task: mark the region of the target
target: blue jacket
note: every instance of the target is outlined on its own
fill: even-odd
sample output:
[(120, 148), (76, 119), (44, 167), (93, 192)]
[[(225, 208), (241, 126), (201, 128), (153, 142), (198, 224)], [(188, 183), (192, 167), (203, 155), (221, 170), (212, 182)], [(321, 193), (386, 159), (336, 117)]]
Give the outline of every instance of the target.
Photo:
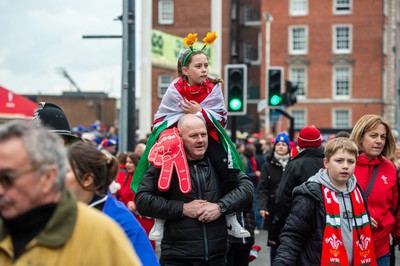
[(116, 199), (108, 192), (108, 196), (103, 208), (103, 212), (114, 220), (122, 227), (132, 244), (137, 254), (143, 265), (147, 265), (151, 266), (156, 265), (160, 265), (153, 249), (147, 237), (146, 233), (143, 228), (132, 213), (130, 212), (124, 204)]

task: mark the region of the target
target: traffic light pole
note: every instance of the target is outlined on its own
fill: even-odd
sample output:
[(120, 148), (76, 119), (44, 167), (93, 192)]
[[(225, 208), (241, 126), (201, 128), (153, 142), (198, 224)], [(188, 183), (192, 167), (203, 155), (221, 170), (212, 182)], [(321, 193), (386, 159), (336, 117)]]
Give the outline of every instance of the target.
[(290, 121), (289, 136), (289, 138), (292, 142), (294, 139), (294, 117), (290, 115), (290, 114), (283, 110), (278, 108), (271, 108), (271, 110), (273, 110), (283, 115), (289, 119)]
[(231, 139), (233, 143), (236, 143), (236, 138), (237, 122), (237, 116), (232, 116), (231, 119), (231, 131), (232, 131), (231, 135)]

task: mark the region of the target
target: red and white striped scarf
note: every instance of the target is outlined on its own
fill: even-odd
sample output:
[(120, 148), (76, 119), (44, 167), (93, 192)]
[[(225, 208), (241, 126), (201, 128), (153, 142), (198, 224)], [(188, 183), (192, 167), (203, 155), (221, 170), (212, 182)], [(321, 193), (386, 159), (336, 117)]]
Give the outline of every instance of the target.
[[(349, 265), (348, 258), (341, 231), (340, 214), (340, 207), (337, 196), (335, 192), (322, 185), (321, 184), (324, 197), (324, 201), (326, 213), (326, 225), (323, 237), (322, 250), (321, 265), (341, 265), (345, 266)], [(377, 265), (376, 262), (369, 217), (365, 207), (364, 202), (359, 189), (356, 187), (350, 194), (353, 210), (353, 218), (350, 222), (353, 228), (353, 266), (364, 265)]]

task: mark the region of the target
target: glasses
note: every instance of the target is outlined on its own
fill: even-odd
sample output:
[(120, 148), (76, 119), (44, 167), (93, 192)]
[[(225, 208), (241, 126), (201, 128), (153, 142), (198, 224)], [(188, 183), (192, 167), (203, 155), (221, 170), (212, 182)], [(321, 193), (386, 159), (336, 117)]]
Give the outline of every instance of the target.
[(40, 168), (39, 167), (39, 166), (35, 166), (24, 170), (18, 171), (6, 169), (4, 170), (0, 170), (0, 185), (6, 190), (11, 188), (14, 184), (17, 179), (27, 174), (35, 171)]

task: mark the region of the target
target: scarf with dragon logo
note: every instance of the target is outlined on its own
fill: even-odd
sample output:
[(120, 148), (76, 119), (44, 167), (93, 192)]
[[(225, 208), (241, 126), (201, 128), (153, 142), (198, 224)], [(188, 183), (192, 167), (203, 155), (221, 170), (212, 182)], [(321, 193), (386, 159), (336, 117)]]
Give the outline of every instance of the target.
[[(340, 215), (340, 207), (336, 193), (322, 185), (321, 184), (324, 197), (324, 201), (326, 213), (326, 225), (322, 241), (322, 250), (321, 265), (349, 265), (347, 253), (344, 244), (341, 232)], [(376, 262), (372, 240), (372, 236), (369, 217), (365, 207), (364, 202), (359, 189), (356, 187), (350, 194), (353, 210), (353, 219), (349, 221), (352, 225), (353, 230), (353, 265), (377, 265)]]

